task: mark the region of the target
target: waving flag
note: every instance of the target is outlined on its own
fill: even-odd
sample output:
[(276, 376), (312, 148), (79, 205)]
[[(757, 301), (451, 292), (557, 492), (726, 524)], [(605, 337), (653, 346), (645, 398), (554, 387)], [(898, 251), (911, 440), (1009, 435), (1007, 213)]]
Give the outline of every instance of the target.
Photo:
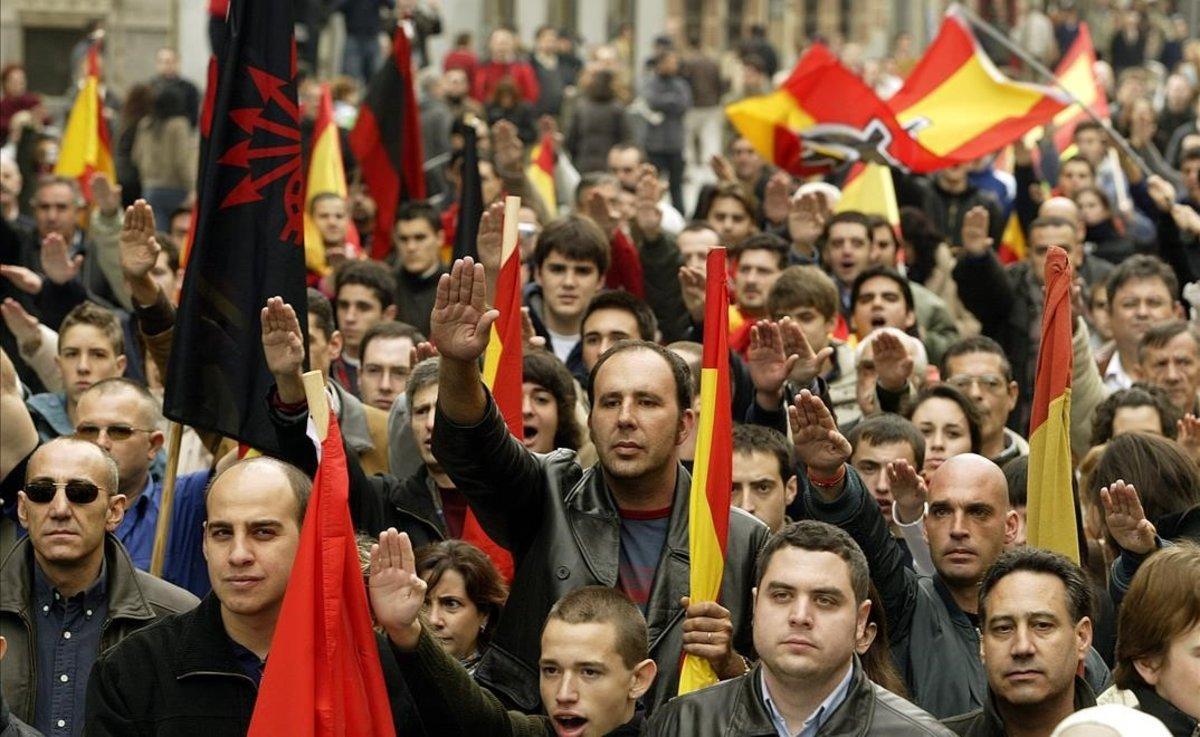
[[(693, 602), (717, 600), (724, 570), (731, 502), (732, 474), (732, 428), (728, 337), (728, 299), (725, 248), (715, 248), (708, 253), (706, 267), (706, 298), (701, 377), (701, 401), (689, 502), (690, 596)], [(702, 658), (685, 654), (681, 670), (679, 693), (684, 694), (718, 682), (710, 662)]]
[(220, 57), (211, 66), (201, 127), (204, 135), (197, 184), (197, 204), (165, 386), (164, 413), (174, 421), (227, 436), (265, 452), (278, 451), (278, 440), (264, 400), (274, 383), (262, 352), (260, 312), (268, 297), (279, 295), (296, 309), (303, 330), (307, 330), (303, 241), (303, 176), (300, 154), (299, 112), (295, 84), (296, 67), (291, 4), (233, 0)]
[[(511, 434), (519, 440), (523, 438), (523, 358), (521, 316), (520, 252), (518, 245), (517, 229), (520, 198), (506, 197), (501, 265), (496, 285), (495, 307), (501, 314), (492, 326), (483, 366), (483, 380), (491, 392)], [(511, 554), (489, 538), (478, 523), (473, 513), (468, 510), (462, 538), (485, 551), (507, 581), (511, 582), (514, 569)]]
[(248, 737), (267, 737), (277, 735), (313, 735), (347, 737), (394, 737), (395, 727), (382, 671), (348, 505), (349, 479), (342, 440), (335, 414), (330, 411), (328, 433), (322, 442), (321, 457), (302, 527), (300, 539), (251, 720)]
[(852, 167), (842, 187), (842, 194), (835, 208), (835, 212), (854, 211), (881, 216), (894, 227), (899, 227), (900, 219), (892, 175), (888, 167), (872, 162), (865, 163), (859, 162)]
[(103, 106), (100, 90), (98, 44), (93, 43), (88, 50), (85, 77), (68, 117), (61, 144), (61, 150), (54, 170), (54, 174), (78, 180), (86, 200), (92, 200), (90, 181), (93, 174), (104, 173), (115, 185), (116, 179), (110, 134), (103, 113)]
[(530, 155), (530, 163), (526, 171), (527, 176), (540, 196), (551, 218), (557, 217), (558, 207), (554, 173), (557, 158), (553, 134), (545, 134), (533, 148)]
[(391, 235), (395, 212), (400, 203), (408, 200), (425, 198), (424, 160), (418, 111), (414, 87), (411, 46), (403, 24), (397, 24), (392, 41), (392, 55), (370, 82), (350, 139), (351, 148), (361, 168), (363, 179), (377, 205), (376, 223), (371, 245), (371, 258), (382, 259), (392, 250)]
[[(1057, 80), (1098, 117), (1105, 120), (1110, 118), (1105, 90), (1095, 75), (1096, 54), (1087, 24), (1080, 23), (1079, 32), (1075, 41), (1069, 48), (1055, 70)], [(1073, 133), (1078, 123), (1091, 118), (1080, 104), (1072, 104), (1053, 118), (1056, 129), (1054, 139), (1057, 150), (1062, 153), (1073, 143)]]
[(1065, 249), (1051, 246), (1045, 266), (1045, 299), (1029, 436), (1030, 446), (1027, 517), (1029, 545), (1061, 553), (1078, 564), (1080, 560), (1075, 499), (1073, 490), (1070, 438), (1070, 401), (1073, 364), (1071, 297), (1072, 272)]
[[(338, 126), (334, 123), (331, 93), (329, 84), (322, 84), (320, 102), (315, 120), (308, 166), (304, 216), (305, 263), (308, 271), (322, 276), (328, 273), (323, 240), (309, 209), (314, 198), (320, 194), (333, 193), (345, 200), (348, 192)], [(352, 224), (348, 229), (347, 240), (355, 246), (359, 245), (357, 231)]]
[(922, 147), (937, 156), (955, 162), (964, 162), (995, 152), (1036, 126), (1046, 123), (1067, 106), (1067, 96), (1054, 88), (1010, 80), (996, 68), (981, 47), (960, 10), (950, 7), (938, 34), (902, 87), (887, 103), (900, 122)]

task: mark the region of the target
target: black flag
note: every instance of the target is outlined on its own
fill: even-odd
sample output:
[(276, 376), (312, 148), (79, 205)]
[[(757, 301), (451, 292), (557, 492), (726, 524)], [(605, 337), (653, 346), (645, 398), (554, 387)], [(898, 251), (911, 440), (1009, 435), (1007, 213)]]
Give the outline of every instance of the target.
[(204, 137), (197, 184), (197, 205), (165, 389), (164, 412), (169, 418), (200, 429), (217, 432), (264, 451), (279, 450), (265, 404), (273, 379), (266, 366), (261, 345), (260, 313), (268, 297), (279, 295), (297, 310), (302, 330), (307, 331), (302, 213), (304, 196), (296, 83), (296, 60), (291, 3), (233, 0), (229, 10), (226, 35), (210, 74), (201, 126)]
[(484, 208), (479, 168), (476, 129), (471, 123), (467, 122), (461, 126), (464, 142), (462, 154), (460, 175), (461, 189), (456, 225), (453, 258), (457, 259), (470, 256), (478, 261), (477, 239), (480, 222)]

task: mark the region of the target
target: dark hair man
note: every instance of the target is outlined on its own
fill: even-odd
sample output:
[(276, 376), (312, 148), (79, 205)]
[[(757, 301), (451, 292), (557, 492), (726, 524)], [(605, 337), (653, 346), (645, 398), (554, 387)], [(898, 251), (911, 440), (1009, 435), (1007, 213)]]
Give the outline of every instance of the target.
[(1096, 705), (1096, 696), (1086, 681), (1076, 674), (1090, 651), (1093, 631), (1091, 589), (1083, 570), (1060, 554), (1033, 548), (1021, 548), (1003, 554), (987, 571), (979, 591), (981, 652), (988, 679), (988, 699), (983, 707), (943, 722), (959, 735), (1028, 735), (1032, 737), (1048, 737), (1057, 725), (1073, 712)]
[(365, 333), (377, 323), (396, 318), (396, 281), (383, 264), (373, 261), (347, 261), (334, 273), (334, 287), (332, 303), (335, 308), (341, 345), (336, 360), (335, 374), (339, 383), (354, 395), (358, 395), (357, 378), (361, 362), (360, 346)]
[(759, 233), (751, 236), (734, 246), (730, 253), (732, 264), (733, 299), (743, 320), (748, 322), (768, 316), (768, 294), (776, 280), (788, 264), (788, 243), (772, 233)]
[(412, 326), (398, 321), (385, 321), (376, 324), (363, 336), (360, 353), (359, 388), (363, 403), (386, 412), (391, 410), (394, 400), (405, 392), (408, 376), (412, 368), (412, 353), (417, 344), (424, 341), (424, 337)]
[(847, 433), (847, 438), (853, 448), (849, 461), (857, 471), (863, 483), (873, 498), (893, 535), (899, 539), (900, 533), (893, 514), (895, 499), (892, 493), (890, 477), (886, 471), (888, 464), (903, 459), (915, 468), (924, 467), (925, 441), (922, 435), (910, 421), (899, 415), (891, 413), (879, 413), (864, 418)]
[(1160, 387), (1168, 393), (1172, 402), (1180, 413), (1200, 415), (1200, 328), (1190, 322), (1177, 320), (1150, 327), (1142, 337), (1138, 346), (1138, 358), (1142, 376), (1146, 382)]
[[(749, 589), (752, 562), (767, 533), (765, 526), (739, 510), (731, 510), (727, 559), (719, 599), (725, 604), (681, 602), (672, 591), (680, 591), (689, 569), (683, 536), (688, 523), (689, 474), (679, 465), (678, 448), (693, 425), (690, 375), (683, 360), (653, 342), (620, 342), (601, 357), (591, 371), (589, 432), (600, 462), (584, 472), (567, 451), (536, 457), (510, 436), (481, 379), (478, 363), (497, 312), (484, 309), (484, 267), (464, 258), (440, 284), (431, 337), (440, 350), (440, 386), (432, 449), (490, 536), (518, 553), (513, 588), (491, 649), (482, 656), (475, 678), (524, 711), (537, 708), (536, 687), (529, 675), (536, 671), (536, 644), (526, 636), (527, 623), (542, 618), (561, 594), (585, 584), (617, 586), (648, 613), (648, 626), (660, 634), (650, 651), (664, 676), (645, 697), (648, 711), (658, 707), (678, 690), (678, 660), (684, 652), (708, 659), (719, 676), (732, 677), (746, 670), (738, 649), (749, 648)], [(552, 556), (555, 565), (545, 566), (545, 556)]]
[(601, 355), (620, 340), (636, 339), (655, 341), (657, 336), (657, 320), (653, 312), (645, 302), (623, 290), (615, 290), (598, 293), (589, 301), (581, 321), (582, 343), (582, 365), (587, 372), (591, 371)]
[(864, 735), (949, 735), (930, 715), (868, 680), (856, 655), (856, 645), (864, 636), (872, 603), (868, 598), (870, 576), (864, 554), (846, 532), (825, 523), (804, 521), (790, 524), (771, 537), (759, 558), (755, 579), (753, 636), (759, 664), (741, 677), (679, 697), (655, 713), (645, 731), (646, 737), (662, 737), (685, 734), (700, 737), (734, 734), (837, 734), (848, 732)]
[(1142, 339), (1151, 328), (1182, 317), (1182, 308), (1177, 299), (1179, 292), (1178, 279), (1170, 266), (1156, 257), (1142, 254), (1129, 257), (1113, 271), (1107, 283), (1110, 324), (1113, 336), (1113, 349), (1100, 351), (1097, 360), (1105, 385), (1112, 389), (1128, 388), (1140, 378), (1138, 348)]
[(908, 280), (892, 269), (884, 267), (871, 267), (859, 273), (852, 284), (850, 294), (852, 328), (860, 341), (874, 330), (884, 327), (892, 327), (911, 334), (917, 333), (913, 296)]
[(469, 677), (443, 649), (418, 617), (427, 585), (416, 575), (411, 544), (405, 535), (392, 529), (383, 533), (371, 553), (370, 588), (373, 611), (396, 649), (398, 663), (426, 729), (432, 734), (470, 734), (484, 737), (518, 735), (638, 735), (643, 721), (635, 711), (637, 700), (648, 690), (658, 671), (655, 662), (648, 657), (648, 634), (645, 620), (636, 607), (619, 592), (605, 586), (586, 586), (565, 595), (554, 604), (546, 618), (540, 637), (539, 680), (542, 707), (547, 714), (530, 715), (505, 709)]
[[(986, 672), (978, 656), (980, 645), (975, 623), (980, 620), (978, 590), (986, 571), (1018, 533), (1018, 517), (1009, 507), (1007, 483), (1002, 471), (991, 461), (971, 453), (951, 457), (932, 475), (926, 494), (916, 470), (903, 461), (891, 462), (886, 469), (896, 500), (927, 499), (923, 517), (935, 575), (920, 575), (902, 565), (899, 545), (894, 541), (856, 470), (845, 462), (851, 455), (850, 443), (836, 431), (831, 416), (819, 398), (804, 390), (789, 411), (797, 458), (807, 469), (805, 489), (801, 497), (806, 517), (835, 521), (854, 535), (871, 565), (872, 579), (882, 596), (893, 653), (915, 702), (941, 719), (984, 707)], [(1097, 654), (1089, 653), (1087, 668), (1088, 681), (1102, 686), (1109, 673)], [(900, 514), (900, 523), (914, 522)]]
[(442, 222), (436, 210), (425, 202), (414, 200), (401, 204), (396, 215), (393, 235), (397, 264), (395, 272), (395, 298), (397, 309), (388, 319), (396, 319), (414, 326), (427, 336), (429, 330), (429, 313), (433, 304), (438, 277), (446, 271), (440, 259), (440, 252), (444, 240)]
[(1029, 446), (1025, 439), (1007, 427), (1008, 418), (1017, 406), (1020, 389), (1013, 378), (1012, 367), (1002, 347), (992, 339), (985, 336), (973, 336), (951, 344), (943, 357), (941, 376), (943, 380), (973, 399), (981, 411), (981, 454), (1000, 466), (1013, 459), (1028, 454)]
[(797, 481), (792, 458), (792, 448), (786, 437), (776, 430), (759, 425), (735, 424), (732, 433), (733, 453), (732, 476), (733, 483), (732, 504), (755, 516), (766, 524), (772, 533), (779, 531), (787, 521), (785, 511), (795, 498)]

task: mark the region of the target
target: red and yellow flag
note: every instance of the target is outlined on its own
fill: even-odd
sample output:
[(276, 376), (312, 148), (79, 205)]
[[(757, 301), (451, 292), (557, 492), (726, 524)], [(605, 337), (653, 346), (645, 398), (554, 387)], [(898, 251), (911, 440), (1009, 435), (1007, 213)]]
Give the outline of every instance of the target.
[[(323, 276), (329, 271), (326, 261), (323, 240), (309, 209), (314, 198), (325, 193), (335, 194), (345, 200), (348, 192), (338, 127), (333, 120), (333, 108), (329, 84), (322, 84), (320, 102), (315, 119), (306, 182), (304, 225), (305, 263), (308, 271)], [(356, 229), (351, 223), (347, 233), (347, 240), (355, 246), (359, 246), (359, 237)]]
[(531, 150), (529, 165), (526, 172), (529, 179), (541, 198), (551, 218), (557, 217), (558, 209), (557, 196), (554, 175), (556, 160), (556, 152), (553, 134), (545, 134), (541, 139)]
[(322, 442), (320, 460), (300, 535), (300, 539), (248, 731), (248, 737), (267, 737), (271, 735), (341, 735), (347, 737), (394, 737), (395, 727), (382, 671), (348, 505), (349, 479), (342, 440), (335, 414), (330, 411), (328, 433)]
[(860, 162), (852, 166), (842, 187), (842, 194), (835, 208), (835, 212), (854, 211), (881, 216), (894, 227), (898, 227), (900, 220), (894, 185), (890, 169), (886, 166), (873, 162), (864, 163)]
[[(1057, 80), (1097, 116), (1105, 121), (1110, 117), (1105, 90), (1095, 75), (1096, 54), (1087, 24), (1080, 23), (1078, 36), (1060, 62), (1055, 71)], [(1073, 104), (1057, 114), (1053, 119), (1056, 129), (1054, 139), (1057, 150), (1063, 153), (1073, 142), (1073, 134), (1077, 124), (1091, 118), (1080, 104)]]
[(77, 179), (85, 197), (91, 202), (90, 180), (94, 173), (105, 173), (115, 185), (116, 179), (110, 134), (103, 113), (103, 104), (100, 91), (98, 45), (94, 44), (88, 49), (86, 70), (83, 85), (69, 114), (61, 145), (61, 150), (54, 171), (56, 175)]
[[(483, 377), (512, 435), (519, 440), (523, 438), (523, 359), (521, 315), (520, 250), (517, 246), (517, 229), (520, 198), (506, 197), (501, 264), (496, 286), (495, 307), (501, 314), (492, 325), (488, 345), (484, 356)], [(511, 554), (488, 537), (472, 513), (468, 510), (462, 538), (486, 552), (507, 582), (511, 582), (514, 570)]]
[[(716, 248), (708, 253), (706, 268), (706, 299), (701, 378), (701, 407), (696, 430), (697, 434), (689, 508), (690, 597), (693, 602), (717, 600), (724, 570), (730, 513), (732, 480), (732, 428), (728, 336), (728, 295), (725, 248)], [(709, 662), (703, 658), (685, 654), (681, 671), (679, 693), (685, 694), (715, 683), (718, 679)]]
[(1014, 263), (1025, 259), (1028, 251), (1027, 242), (1015, 209), (1009, 214), (998, 251), (999, 260), (1004, 264)]
[(1067, 106), (1067, 96), (1051, 87), (1010, 80), (997, 69), (980, 46), (961, 11), (952, 6), (947, 12), (939, 33), (903, 86), (887, 103), (902, 125), (922, 147), (939, 157), (956, 162), (964, 162), (995, 152), (1036, 126), (1046, 123)]
[(1029, 545), (1064, 554), (1078, 565), (1080, 561), (1075, 499), (1072, 483), (1072, 465), (1070, 441), (1070, 401), (1073, 364), (1071, 295), (1072, 273), (1066, 251), (1058, 247), (1051, 247), (1045, 266), (1045, 298), (1030, 429), (1030, 455), (1028, 479), (1027, 528)]

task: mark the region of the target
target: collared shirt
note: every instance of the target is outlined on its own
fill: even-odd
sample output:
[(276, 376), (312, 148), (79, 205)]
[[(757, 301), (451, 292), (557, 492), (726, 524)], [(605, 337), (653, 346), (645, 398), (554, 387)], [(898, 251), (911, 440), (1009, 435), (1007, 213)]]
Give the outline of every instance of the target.
[(33, 726), (49, 737), (77, 737), (82, 734), (86, 688), (89, 674), (99, 653), (102, 627), (108, 610), (106, 564), (102, 564), (99, 576), (89, 588), (67, 599), (56, 590), (35, 560), (33, 592), (33, 620), (36, 637), (36, 699)]
[(260, 658), (251, 650), (229, 638), (230, 646), (236, 661), (246, 675), (253, 680), (256, 686), (260, 685), (265, 668), (266, 661)]
[(760, 674), (761, 686), (764, 704), (775, 727), (778, 737), (815, 737), (818, 731), (848, 696), (854, 670), (853, 665), (851, 665), (840, 683), (806, 720), (799, 731), (795, 733), (790, 732), (784, 718), (775, 705), (770, 695), (765, 677), (765, 669)]
[(1104, 385), (1114, 390), (1128, 389), (1133, 385), (1133, 379), (1129, 375), (1124, 368), (1121, 360), (1119, 351), (1114, 351), (1112, 357), (1107, 366), (1103, 379)]
[(116, 531), (116, 536), (125, 547), (136, 567), (142, 570), (149, 570), (157, 527), (157, 520), (160, 508), (161, 486), (148, 475), (145, 487), (129, 507)]

